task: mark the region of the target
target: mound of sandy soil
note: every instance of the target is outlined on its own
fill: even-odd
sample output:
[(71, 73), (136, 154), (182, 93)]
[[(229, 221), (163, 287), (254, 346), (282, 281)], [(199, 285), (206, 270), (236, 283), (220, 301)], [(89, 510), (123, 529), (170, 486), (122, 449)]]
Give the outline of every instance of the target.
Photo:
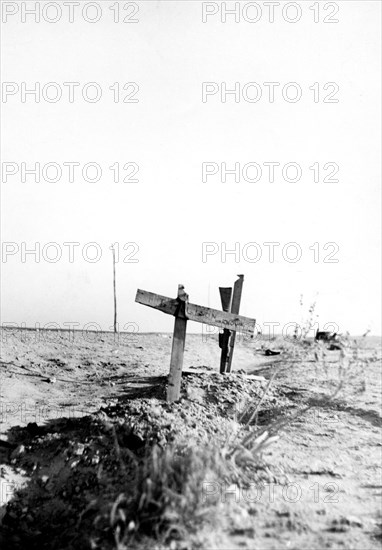
[[(102, 334), (92, 344), (77, 335), (71, 340), (64, 334), (37, 338), (33, 331), (7, 334), (0, 371), (1, 425), (1, 548), (17, 549), (156, 548), (184, 549), (188, 548), (335, 549), (375, 549), (381, 547), (381, 382), (379, 361), (380, 339), (351, 344), (345, 359), (338, 351), (281, 341), (240, 343), (235, 351), (236, 369), (229, 377), (218, 374), (219, 349), (215, 338), (201, 343), (200, 336), (188, 336), (180, 403), (169, 404), (164, 400), (171, 344), (169, 335), (139, 335), (116, 342), (113, 334)], [(139, 490), (146, 496), (156, 467), (167, 468), (167, 450), (180, 448), (172, 467), (174, 476), (189, 476), (189, 481), (178, 479), (198, 505), (193, 507), (166, 491), (171, 514), (166, 525), (178, 525), (178, 531), (156, 533), (154, 528), (140, 532)], [(236, 433), (257, 437), (279, 435), (248, 467), (231, 461), (226, 454)], [(204, 482), (208, 480), (214, 513), (199, 518), (194, 510), (204, 511)], [(281, 352), (277, 357), (267, 357), (263, 351), (271, 347)], [(183, 510), (191, 516), (192, 522), (180, 521)], [(189, 459), (189, 469), (175, 469)], [(157, 525), (155, 506), (151, 526)], [(156, 495), (163, 495), (163, 487), (157, 489)], [(145, 512), (150, 517), (152, 502)]]

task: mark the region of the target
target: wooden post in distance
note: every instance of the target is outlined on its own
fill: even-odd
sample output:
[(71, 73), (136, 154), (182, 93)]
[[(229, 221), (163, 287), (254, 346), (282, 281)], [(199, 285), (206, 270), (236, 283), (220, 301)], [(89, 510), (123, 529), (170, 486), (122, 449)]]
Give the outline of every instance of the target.
[(114, 245), (111, 246), (113, 261), (113, 285), (114, 305), (114, 320), (113, 324), (114, 328), (114, 333), (117, 333), (117, 308), (116, 287), (116, 279), (115, 258), (115, 252)]

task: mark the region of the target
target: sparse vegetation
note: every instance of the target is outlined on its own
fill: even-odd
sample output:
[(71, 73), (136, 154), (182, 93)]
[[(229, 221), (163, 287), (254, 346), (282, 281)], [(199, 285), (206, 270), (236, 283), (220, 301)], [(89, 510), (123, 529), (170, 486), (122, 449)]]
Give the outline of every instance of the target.
[[(94, 415), (76, 419), (47, 420), (45, 427), (34, 425), (9, 430), (9, 439), (15, 447), (7, 460), (7, 470), (23, 471), (28, 481), (9, 502), (3, 523), (4, 531), (12, 541), (12, 549), (49, 550), (53, 548), (107, 550), (176, 550), (226, 548), (247, 541), (250, 547), (261, 547), (264, 541), (275, 542), (274, 536), (293, 539), (295, 547), (311, 547), (310, 526), (320, 521), (326, 542), (335, 547), (336, 525), (346, 526), (350, 535), (341, 530), (341, 537), (352, 541), (351, 533), (361, 521), (342, 517), (346, 513), (341, 505), (341, 516), (320, 501), (317, 512), (324, 508), (328, 517), (319, 514), (305, 501), (291, 505), (284, 500), (236, 501), (236, 493), (258, 486), (312, 483), (318, 475), (321, 488), (336, 481), (356, 507), (359, 497), (348, 482), (340, 461), (365, 458), (362, 450), (348, 451), (345, 422), (349, 417), (366, 438), (373, 438), (369, 428), (381, 424), (379, 413), (365, 404), (364, 389), (373, 396), (378, 351), (369, 344), (369, 336), (357, 340), (344, 336), (339, 350), (329, 351), (329, 343), (317, 342), (312, 338), (283, 340), (277, 336), (273, 342), (282, 355), (266, 357), (258, 342), (243, 341), (236, 357), (253, 357), (257, 366), (254, 378), (239, 370), (223, 377), (206, 366), (202, 372), (189, 370), (182, 378), (182, 402), (169, 404), (164, 401), (166, 378), (158, 375), (162, 372), (159, 360), (155, 378), (151, 377), (153, 358), (150, 363), (149, 386), (131, 386), (130, 396), (111, 399)], [(89, 368), (76, 370), (79, 360), (71, 360), (72, 341), (65, 348), (65, 360), (50, 360), (57, 351), (57, 341), (47, 353), (48, 361), (39, 358), (28, 370), (28, 375), (39, 372), (38, 363), (42, 360), (46, 379), (56, 377), (55, 391), (63, 378), (62, 388), (66, 391), (71, 379), (77, 376), (77, 388), (85, 393), (91, 389), (93, 401), (102, 393), (117, 394), (119, 383), (114, 368), (118, 368), (122, 378), (127, 368), (114, 352), (118, 350), (113, 340), (98, 364), (87, 365), (99, 374), (89, 386)], [(224, 500), (219, 491), (203, 494), (203, 483), (224, 485), (234, 494)], [(341, 451), (339, 459), (327, 463), (325, 447), (333, 440)], [(133, 368), (151, 343), (151, 336), (137, 342)], [(6, 360), (11, 372), (20, 379), (25, 368), (9, 356)], [(156, 357), (160, 346), (168, 345), (168, 340), (158, 336), (151, 357)], [(124, 377), (119, 387), (125, 393), (131, 379)], [(218, 346), (212, 341), (206, 345), (218, 355)], [(368, 462), (378, 448), (368, 447)], [(362, 473), (363, 483), (368, 484), (369, 470)], [(322, 444), (322, 450), (316, 445), (313, 460), (310, 444)], [(371, 508), (373, 500), (365, 498), (362, 505)], [(359, 550), (369, 535), (363, 530)], [(105, 350), (105, 336), (99, 348)], [(84, 374), (82, 387), (78, 382)]]
[(211, 527), (216, 523), (219, 498), (205, 502), (202, 483), (215, 481), (219, 482), (230, 477), (220, 449), (214, 445), (202, 448), (189, 447), (185, 442), (181, 444), (171, 444), (164, 448), (155, 445), (147, 451), (141, 463), (129, 495), (120, 494), (112, 506), (110, 519), (117, 549), (131, 548), (146, 536), (167, 543), (172, 540), (188, 541), (207, 520)]

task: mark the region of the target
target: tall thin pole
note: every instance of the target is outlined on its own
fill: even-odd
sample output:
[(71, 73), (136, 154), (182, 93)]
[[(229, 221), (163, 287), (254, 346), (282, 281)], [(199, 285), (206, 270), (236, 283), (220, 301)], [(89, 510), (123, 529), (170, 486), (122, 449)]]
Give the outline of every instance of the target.
[(111, 247), (113, 258), (113, 283), (114, 303), (114, 333), (117, 333), (117, 310), (116, 289), (116, 279), (115, 258), (115, 252), (114, 245), (111, 246)]

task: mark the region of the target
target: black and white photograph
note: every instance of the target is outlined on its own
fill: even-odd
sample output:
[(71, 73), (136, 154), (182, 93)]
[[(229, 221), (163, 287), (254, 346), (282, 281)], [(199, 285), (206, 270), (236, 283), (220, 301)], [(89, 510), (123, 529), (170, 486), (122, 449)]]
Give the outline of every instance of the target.
[(381, 97), (381, 0), (1, 0), (1, 108), (0, 505), (0, 550), (382, 550)]

